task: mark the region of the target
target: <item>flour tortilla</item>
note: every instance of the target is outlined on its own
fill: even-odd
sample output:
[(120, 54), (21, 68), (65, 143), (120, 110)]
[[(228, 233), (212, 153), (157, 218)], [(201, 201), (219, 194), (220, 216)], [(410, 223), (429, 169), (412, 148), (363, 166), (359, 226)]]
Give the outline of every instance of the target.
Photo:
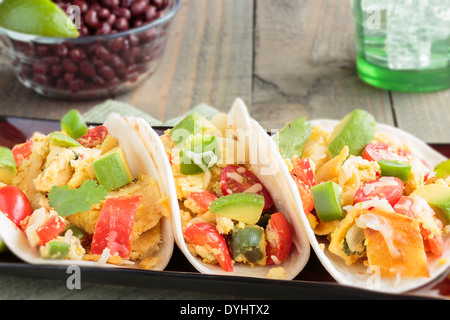
[[(124, 119), (117, 114), (110, 114), (107, 119), (104, 125), (107, 127), (109, 134), (117, 138), (120, 146), (124, 149), (126, 157), (132, 171), (135, 176), (139, 173), (146, 174), (156, 179), (160, 190), (162, 194), (169, 195), (168, 190), (163, 182), (168, 180), (158, 172), (158, 168), (155, 164), (153, 159), (158, 159), (159, 162), (165, 160), (165, 154), (149, 154), (136, 133), (127, 123)], [(136, 265), (132, 264), (121, 266), (117, 266), (109, 264), (102, 264), (97, 262), (77, 260), (64, 260), (44, 259), (40, 257), (38, 248), (32, 247), (29, 243), (24, 232), (21, 230), (3, 214), (0, 214), (0, 237), (5, 243), (10, 251), (16, 256), (27, 263), (37, 265), (74, 265), (94, 267), (140, 268)], [(161, 221), (161, 230), (162, 242), (156, 257), (160, 258), (158, 264), (151, 270), (164, 270), (169, 262), (173, 252), (174, 244), (174, 240), (171, 225), (171, 219), (163, 217)]]
[[(287, 182), (287, 190), (289, 190), (296, 207), (299, 219), (301, 219), (312, 247), (318, 257), (325, 268), (336, 281), (345, 285), (382, 292), (393, 293), (400, 293), (409, 291), (420, 287), (432, 281), (439, 276), (449, 268), (450, 254), (450, 248), (447, 249), (442, 257), (437, 258), (433, 256), (428, 256), (430, 274), (430, 278), (404, 278), (400, 279), (385, 277), (381, 279), (368, 273), (368, 268), (361, 263), (357, 263), (349, 266), (345, 265), (344, 261), (336, 255), (327, 250), (328, 242), (321, 240), (314, 234), (304, 213), (301, 199), (297, 187), (288, 170), (287, 166), (282, 167), (282, 174)], [(433, 167), (446, 159), (445, 157), (414, 136), (399, 129), (383, 124), (377, 124), (377, 133), (385, 134), (388, 137), (402, 143), (409, 143), (414, 149), (414, 153), (424, 159)], [(318, 126), (325, 130), (331, 132), (340, 121), (324, 119), (309, 121), (314, 126)], [(273, 162), (282, 162), (283, 160), (279, 153), (274, 153), (272, 148)], [(260, 139), (267, 139), (268, 135), (264, 131), (260, 130)], [(443, 258), (446, 259), (447, 263), (442, 264)]]
[[(265, 153), (257, 152), (259, 146), (255, 143), (258, 139), (252, 125), (253, 121), (248, 114), (247, 108), (241, 99), (236, 99), (227, 116), (228, 122), (234, 129), (238, 140), (245, 139), (248, 143), (251, 164), (250, 168), (258, 177), (266, 187), (270, 193), (278, 209), (283, 212), (291, 224), (293, 237), (293, 244), (291, 252), (287, 260), (280, 265), (262, 266), (251, 266), (240, 263), (233, 264), (233, 272), (226, 272), (218, 264), (214, 265), (204, 262), (190, 253), (185, 242), (182, 231), (181, 217), (180, 212), (173, 211), (173, 230), (176, 244), (195, 269), (204, 274), (208, 274), (230, 276), (241, 276), (259, 278), (266, 278), (268, 273), (271, 268), (282, 266), (287, 274), (287, 279), (292, 279), (300, 273), (308, 261), (310, 254), (310, 246), (306, 235), (301, 226), (301, 222), (297, 217), (294, 204), (287, 193), (282, 191), (287, 188), (283, 179), (278, 171), (278, 165), (274, 164), (271, 160)], [(141, 127), (138, 132), (150, 152), (152, 147), (163, 148), (161, 140), (158, 142), (154, 136), (144, 134), (145, 130), (150, 130)], [(172, 200), (172, 205), (178, 207), (178, 201), (176, 195), (175, 183), (172, 177), (168, 184), (171, 190)], [(172, 174), (172, 170), (170, 166), (163, 168)], [(149, 127), (148, 124), (142, 122), (139, 124), (145, 127)]]

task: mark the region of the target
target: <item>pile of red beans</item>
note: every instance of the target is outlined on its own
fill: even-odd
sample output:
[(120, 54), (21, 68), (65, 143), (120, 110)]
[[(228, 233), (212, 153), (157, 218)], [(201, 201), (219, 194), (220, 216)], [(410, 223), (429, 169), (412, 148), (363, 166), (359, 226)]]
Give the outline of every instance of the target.
[(167, 29), (168, 25), (159, 25), (141, 32), (131, 32), (121, 35), (120, 33), (149, 23), (163, 16), (172, 0), (74, 0), (70, 1), (54, 0), (66, 12), (70, 13), (70, 6), (78, 6), (80, 15), (79, 28), (80, 37), (90, 37), (117, 34), (117, 36), (109, 39), (98, 39), (84, 43), (76, 43), (69, 41), (58, 44), (34, 44), (28, 48), (24, 43), (20, 44), (22, 53), (32, 58), (32, 63), (22, 63), (16, 60), (16, 66), (20, 67), (19, 76), (23, 82), (31, 82), (33, 87), (39, 86), (42, 93), (46, 94), (53, 90), (68, 91), (71, 95), (90, 96), (95, 97), (99, 91), (114, 93), (117, 88), (123, 84), (136, 82), (140, 76), (150, 72), (152, 62), (160, 57), (164, 48)]
[(131, 28), (139, 27), (160, 17), (163, 11), (168, 5), (168, 0), (76, 0), (70, 1), (58, 0), (54, 2), (62, 8), (66, 13), (69, 6), (73, 5), (79, 8), (81, 15), (81, 25), (80, 32), (81, 36), (98, 35), (102, 35), (125, 31)]

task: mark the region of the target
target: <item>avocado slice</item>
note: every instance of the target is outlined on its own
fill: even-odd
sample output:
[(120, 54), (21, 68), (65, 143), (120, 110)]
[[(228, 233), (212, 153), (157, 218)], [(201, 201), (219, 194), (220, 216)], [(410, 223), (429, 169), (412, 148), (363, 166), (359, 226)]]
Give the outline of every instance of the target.
[(183, 144), (190, 135), (195, 134), (201, 134), (207, 130), (205, 129), (213, 128), (209, 120), (208, 120), (197, 112), (193, 112), (188, 115), (170, 130), (169, 135), (172, 141), (177, 145)]
[(417, 188), (410, 196), (419, 196), (425, 200), (433, 209), (436, 213), (438, 218), (440, 218), (443, 222), (450, 223), (450, 187), (444, 185), (434, 184), (430, 184)]
[(266, 257), (265, 250), (265, 237), (264, 230), (262, 227), (255, 225), (247, 225), (243, 228), (236, 227), (231, 234), (231, 250), (234, 260), (240, 262), (248, 262), (263, 265), (265, 264)]
[(51, 146), (70, 147), (77, 147), (82, 145), (79, 142), (72, 138), (62, 133), (56, 132), (54, 132), (49, 135), (50, 139), (50, 144)]
[(191, 135), (187, 140), (184, 147), (179, 151), (180, 165), (180, 172), (185, 175), (191, 175), (200, 174), (209, 170), (215, 166), (219, 159), (220, 155), (220, 146), (215, 136), (203, 135)]
[(373, 116), (369, 113), (360, 109), (355, 109), (353, 112), (345, 116), (338, 124), (333, 131), (330, 138), (328, 149), (333, 157), (337, 156), (345, 146), (349, 146), (349, 154), (352, 155), (357, 156), (361, 154), (365, 146), (373, 140), (376, 130), (376, 122)]
[(440, 163), (434, 168), (434, 172), (435, 172), (437, 177), (440, 178), (444, 178), (444, 179), (450, 175), (450, 159)]
[(108, 191), (110, 191), (121, 187), (129, 183), (133, 180), (133, 175), (127, 161), (123, 148), (119, 146), (111, 150), (103, 155), (98, 159), (93, 162), (93, 168), (100, 186), (101, 185)]
[(212, 202), (210, 206), (209, 211), (216, 214), (251, 225), (256, 224), (260, 219), (264, 206), (264, 197), (258, 194), (250, 193), (234, 193), (219, 198)]
[(1, 181), (7, 184), (12, 184), (13, 180), (16, 175), (17, 171), (16, 163), (13, 154), (11, 150), (5, 147), (0, 147), (0, 181)]
[(342, 219), (345, 217), (345, 212), (342, 206), (340, 196), (341, 196), (342, 188), (337, 184), (332, 181), (327, 181), (329, 182), (322, 183), (312, 187), (311, 189), (314, 201), (316, 212), (321, 221), (327, 222), (328, 221), (332, 221)]
[(61, 130), (65, 132), (74, 139), (77, 139), (83, 136), (87, 133), (87, 126), (81, 114), (76, 109), (72, 109), (63, 116), (61, 120)]

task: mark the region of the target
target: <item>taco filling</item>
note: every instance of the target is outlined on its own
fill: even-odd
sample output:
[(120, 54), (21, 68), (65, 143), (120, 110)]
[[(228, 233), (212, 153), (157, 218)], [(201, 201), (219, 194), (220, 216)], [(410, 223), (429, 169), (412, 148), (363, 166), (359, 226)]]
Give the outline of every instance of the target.
[(439, 177), (433, 174), (430, 165), (413, 151), (414, 146), (396, 142), (394, 137), (388, 137), (375, 132), (376, 124), (371, 115), (362, 110), (356, 110), (341, 121), (331, 133), (300, 119), (282, 129), (275, 139), (291, 175), (297, 187), (307, 219), (317, 238), (321, 240), (329, 251), (339, 257), (348, 265), (363, 263), (371, 272), (388, 277), (430, 277), (429, 265), (430, 259), (442, 264), (448, 263), (444, 254), (448, 245), (450, 206), (450, 179), (449, 172)]
[[(239, 141), (236, 137), (236, 131), (228, 122), (226, 114), (215, 115), (210, 122), (199, 114), (193, 113), (186, 117), (175, 127), (166, 131), (161, 139), (170, 161), (175, 182), (177, 197), (180, 207), (183, 236), (190, 252), (204, 262), (212, 264), (219, 264), (223, 270), (231, 272), (236, 262), (250, 267), (272, 265), (276, 267), (284, 262), (290, 253), (292, 244), (291, 226), (284, 213), (279, 211), (266, 187), (250, 169), (249, 162), (249, 151), (245, 141)], [(277, 271), (283, 273), (283, 269)]]
[(144, 269), (151, 269), (159, 262), (157, 253), (163, 239), (160, 226), (161, 218), (169, 216), (169, 211), (167, 197), (161, 193), (157, 182), (154, 178), (142, 173), (133, 174), (123, 147), (119, 144), (119, 140), (111, 135), (106, 126), (102, 125), (88, 128), (77, 111), (71, 111), (61, 121), (61, 131), (48, 134), (34, 133), (29, 140), (4, 151), (12, 158), (11, 174), (8, 169), (0, 172), (1, 183), (0, 198), (5, 197), (7, 188), (17, 194), (21, 194), (21, 199), (27, 203), (28, 211), (18, 216), (2, 207), (2, 211), (25, 233), (30, 246), (38, 248), (41, 257), (45, 259), (64, 259), (97, 261), (119, 265), (135, 264)]

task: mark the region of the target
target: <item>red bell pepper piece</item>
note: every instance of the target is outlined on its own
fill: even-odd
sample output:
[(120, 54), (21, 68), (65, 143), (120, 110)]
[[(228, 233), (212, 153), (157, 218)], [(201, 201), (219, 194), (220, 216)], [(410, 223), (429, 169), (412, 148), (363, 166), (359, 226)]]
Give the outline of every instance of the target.
[(209, 191), (201, 191), (199, 192), (194, 192), (190, 193), (187, 197), (195, 202), (203, 211), (207, 211), (212, 202), (218, 198), (215, 194)]
[(36, 229), (36, 233), (38, 236), (42, 245), (44, 245), (51, 240), (55, 239), (58, 235), (60, 235), (63, 230), (65, 229), (66, 225), (62, 217), (59, 216), (55, 214), (46, 220), (44, 224), (40, 226)]
[(5, 186), (0, 188), (0, 211), (4, 213), (7, 217), (19, 227), (22, 220), (23, 220), (32, 214), (33, 210), (29, 200), (25, 193), (17, 187), (13, 186)]
[(13, 147), (12, 151), (16, 164), (17, 168), (23, 161), (23, 160), (28, 159), (32, 153), (32, 148), (33, 142), (31, 139), (24, 142), (26, 143), (19, 144)]
[(77, 140), (81, 145), (87, 148), (92, 148), (102, 143), (108, 134), (108, 131), (106, 127), (102, 125), (98, 126), (97, 126), (89, 128), (86, 134)]
[(183, 234), (186, 240), (189, 244), (203, 246), (207, 245), (213, 249), (216, 258), (221, 268), (228, 272), (233, 272), (233, 265), (230, 253), (224, 238), (217, 230), (215, 226), (211, 224), (200, 222), (192, 225), (184, 229)]
[(307, 185), (310, 187), (312, 187), (316, 185), (316, 181), (313, 169), (312, 170), (311, 160), (297, 157), (296, 157), (292, 159), (293, 168), (292, 172), (301, 180)]
[(293, 168), (290, 173), (293, 179), (296, 184), (302, 201), (304, 213), (306, 214), (310, 212), (314, 209), (314, 201), (312, 193), (311, 188), (316, 185), (315, 175), (312, 169), (311, 164), (309, 159), (303, 159), (296, 157), (292, 159)]
[(105, 248), (109, 248), (111, 256), (117, 254), (123, 258), (128, 258), (131, 252), (132, 238), (132, 228), (136, 213), (141, 200), (142, 196), (132, 195), (134, 196), (123, 196), (107, 199), (104, 204), (100, 213), (95, 229), (91, 246), (91, 254), (102, 254)]

